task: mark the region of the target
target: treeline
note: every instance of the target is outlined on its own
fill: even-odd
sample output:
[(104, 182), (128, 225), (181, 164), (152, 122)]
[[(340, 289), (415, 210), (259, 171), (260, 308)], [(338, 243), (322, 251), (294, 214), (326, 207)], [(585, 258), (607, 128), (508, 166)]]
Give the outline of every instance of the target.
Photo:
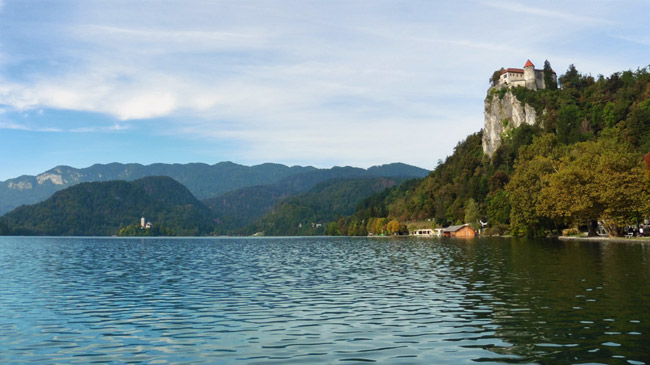
[(383, 191), (402, 182), (405, 178), (389, 178), (379, 177), (377, 178), (336, 179), (318, 184), (308, 192), (287, 198), (277, 205), (259, 221), (247, 228), (248, 232), (263, 232), (267, 235), (318, 235), (327, 234), (332, 235), (343, 234), (330, 230), (330, 222), (351, 214), (355, 212), (358, 202), (375, 193)]
[(649, 198), (650, 140), (650, 74), (647, 68), (616, 73), (608, 77), (581, 75), (573, 65), (559, 79), (561, 88), (533, 91), (522, 87), (510, 89), (492, 89), (487, 98), (501, 97), (511, 91), (518, 100), (535, 108), (539, 117), (535, 126), (525, 125), (508, 131), (503, 137), (503, 142), (490, 159), (482, 153), (482, 132), (471, 135), (457, 145), (452, 154), (425, 178), (371, 197), (350, 216), (333, 223), (342, 233), (348, 227), (380, 218), (390, 221), (404, 222), (431, 219), (440, 226), (483, 219), (491, 224), (488, 232), (538, 236), (561, 233), (563, 229), (579, 225), (593, 229), (595, 221), (602, 221), (610, 235), (620, 235), (625, 224), (636, 224), (638, 219), (650, 216)]
[(542, 235), (550, 231), (581, 224), (585, 224), (593, 236), (597, 221), (601, 221), (606, 231), (613, 236), (622, 236), (624, 227), (629, 224), (638, 224), (650, 211), (650, 152), (642, 159), (631, 143), (621, 136), (617, 128), (604, 130), (599, 139), (567, 145), (560, 143), (558, 136), (551, 134), (545, 134), (535, 139), (532, 145), (523, 148), (515, 166), (515, 170), (506, 188), (511, 204), (510, 222), (513, 233), (520, 235)]
[(288, 177), (276, 183), (242, 188), (203, 201), (213, 212), (217, 222), (215, 233), (223, 235), (245, 235), (264, 230), (266, 234), (279, 235), (310, 234), (324, 234), (320, 225), (318, 230), (296, 229), (300, 222), (326, 222), (352, 213), (358, 201), (376, 192), (373, 181), (384, 177), (396, 181), (402, 181), (406, 178), (426, 176), (429, 171), (400, 163), (393, 163), (364, 169), (351, 167), (334, 167), (330, 169), (319, 169)]
[[(168, 177), (149, 177), (131, 182), (121, 181), (82, 183), (55, 193), (52, 197), (38, 204), (20, 207), (0, 218), (0, 235), (50, 235), (107, 236), (111, 235), (126, 236), (197, 236), (222, 234), (224, 223), (218, 219), (217, 213), (195, 198), (183, 185)], [(231, 233), (237, 235), (250, 235), (260, 231), (267, 235), (301, 235), (354, 234), (356, 226), (351, 226), (350, 232), (346, 227), (343, 233), (331, 229), (328, 223), (355, 212), (358, 202), (369, 196), (404, 182), (404, 177), (359, 177), (333, 179), (319, 183), (305, 193), (283, 198), (273, 206), (270, 212), (247, 226), (242, 227)], [(368, 225), (364, 222), (357, 234), (365, 235), (369, 232), (383, 233), (385, 223)], [(272, 201), (267, 199), (269, 189), (244, 188), (247, 193), (259, 191), (263, 202)], [(257, 195), (246, 194), (249, 199), (241, 199), (247, 204), (258, 201)], [(143, 215), (152, 224), (150, 228), (141, 227), (140, 220)], [(336, 170), (344, 174), (354, 173), (360, 169), (342, 168)], [(257, 211), (243, 211), (242, 215), (254, 218)], [(298, 184), (312, 184), (305, 179), (299, 179)], [(387, 229), (392, 233), (393, 225)]]
[(134, 224), (126, 226), (128, 227), (121, 228), (117, 234), (117, 236), (127, 236), (125, 237), (134, 236), (150, 237), (163, 236), (176, 236), (177, 234), (170, 228), (157, 223), (155, 223), (149, 228), (142, 227), (140, 224)]
[[(133, 182), (117, 181), (85, 183), (79, 184), (56, 193), (50, 198), (38, 204), (20, 207), (5, 215), (0, 220), (0, 224), (8, 228), (8, 234), (19, 235), (89, 236), (93, 235), (108, 236), (117, 234), (121, 229), (138, 222), (143, 215), (149, 220), (155, 223), (155, 227), (166, 227), (160, 230), (161, 235), (168, 235), (169, 231), (177, 235), (192, 236), (210, 234), (213, 229), (212, 215), (208, 208), (199, 202), (183, 185), (168, 177), (147, 177)], [(153, 230), (148, 233), (152, 234), (159, 231)]]

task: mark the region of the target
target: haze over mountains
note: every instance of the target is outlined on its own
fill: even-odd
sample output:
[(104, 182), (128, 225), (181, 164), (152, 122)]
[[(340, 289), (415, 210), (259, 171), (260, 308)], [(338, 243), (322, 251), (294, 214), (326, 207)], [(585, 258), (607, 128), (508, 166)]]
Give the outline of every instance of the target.
[(55, 192), (83, 182), (122, 180), (131, 181), (149, 176), (168, 176), (184, 185), (198, 200), (214, 197), (240, 188), (277, 183), (288, 177), (307, 174), (293, 182), (287, 182), (287, 184), (297, 184), (303, 187), (289, 188), (298, 191), (306, 191), (315, 184), (336, 177), (340, 177), (340, 169), (351, 169), (348, 176), (387, 176), (422, 177), (428, 174), (427, 170), (399, 163), (372, 167), (368, 169), (335, 167), (330, 169), (318, 169), (314, 167), (288, 166), (270, 163), (253, 166), (246, 166), (228, 162), (222, 162), (212, 165), (201, 163), (179, 164), (169, 164), (159, 163), (150, 165), (113, 163), (109, 164), (98, 164), (80, 169), (67, 166), (58, 166), (36, 176), (26, 175), (0, 182), (0, 216), (21, 205), (32, 204), (45, 200)]
[[(321, 220), (351, 213), (356, 203), (374, 193), (408, 179), (427, 176), (427, 170), (399, 163), (377, 166), (366, 169), (350, 167), (334, 167), (329, 169), (271, 164), (265, 164), (249, 167), (228, 162), (213, 164), (157, 164), (145, 166), (137, 164), (121, 164), (95, 165), (81, 170), (61, 165), (37, 176), (23, 176), (0, 183), (0, 200), (4, 211), (20, 206), (3, 216), (0, 223), (11, 228), (12, 234), (83, 235), (109, 235), (118, 233), (119, 229), (136, 223), (142, 214), (175, 234), (190, 235), (219, 234), (250, 234), (263, 220), (267, 226), (274, 225), (274, 218), (263, 218), (271, 212), (280, 209), (287, 210), (287, 205), (280, 206), (286, 199), (294, 197), (290, 204), (299, 208), (295, 212), (291, 209), (289, 215), (295, 219)], [(314, 206), (314, 193), (322, 203), (323, 209)], [(287, 222), (286, 213), (282, 215), (283, 225), (295, 225)], [(305, 204), (312, 206), (308, 212), (301, 207)], [(37, 203), (30, 206), (21, 206), (30, 203)]]
[(113, 163), (109, 164), (98, 164), (85, 168), (79, 169), (67, 166), (58, 166), (36, 176), (23, 175), (0, 183), (0, 215), (24, 204), (32, 204), (42, 201), (50, 196), (55, 192), (82, 182), (87, 182), (121, 180), (130, 181), (149, 176), (168, 176), (179, 182), (188, 188), (197, 199), (201, 199), (218, 195), (230, 190), (248, 186), (272, 183), (295, 174), (316, 170), (312, 167), (289, 167), (277, 164), (263, 164), (251, 167), (240, 165), (230, 162), (223, 162), (212, 165), (201, 163), (179, 164), (167, 164), (161, 163), (149, 165)]

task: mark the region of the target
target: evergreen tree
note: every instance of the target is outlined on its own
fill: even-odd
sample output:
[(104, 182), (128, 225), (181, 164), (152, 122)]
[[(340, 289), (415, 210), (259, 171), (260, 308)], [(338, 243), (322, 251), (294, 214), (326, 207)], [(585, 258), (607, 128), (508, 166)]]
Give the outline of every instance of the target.
[(544, 81), (546, 89), (552, 90), (556, 90), (557, 88), (557, 83), (554, 77), (553, 76), (553, 71), (551, 67), (549, 60), (545, 60), (543, 69), (543, 73)]

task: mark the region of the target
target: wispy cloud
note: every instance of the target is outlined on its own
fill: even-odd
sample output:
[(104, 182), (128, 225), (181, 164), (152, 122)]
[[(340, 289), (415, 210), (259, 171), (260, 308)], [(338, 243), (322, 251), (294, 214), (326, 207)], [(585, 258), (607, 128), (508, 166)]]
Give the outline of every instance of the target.
[(61, 128), (51, 128), (33, 127), (26, 125), (4, 120), (0, 120), (0, 129), (13, 130), (17, 130), (35, 132), (62, 132)]
[(131, 125), (127, 123), (115, 123), (111, 125), (88, 126), (72, 128), (67, 129), (66, 131), (72, 133), (110, 133), (123, 132), (132, 129)]
[[(116, 2), (92, 1), (50, 2), (44, 11), (30, 2), (11, 2), (12, 16), (0, 12), (0, 106), (10, 114), (33, 114), (37, 110), (45, 110), (46, 117), (17, 119), (25, 124), (3, 122), (2, 129), (42, 130), (53, 129), (66, 132), (114, 135), (138, 130), (155, 142), (158, 135), (202, 143), (227, 144), (243, 159), (289, 161), (298, 154), (305, 159), (353, 160), (379, 162), (388, 160), (419, 161), (426, 167), (433, 167), (436, 160), (450, 153), (457, 140), (483, 126), (483, 103), (489, 75), (500, 67), (521, 66), (528, 57), (537, 63), (549, 58), (556, 70), (563, 70), (572, 62), (580, 68), (588, 60), (593, 73), (636, 66), (639, 51), (621, 52), (618, 44), (606, 49), (602, 34), (617, 34), (643, 45), (646, 26), (640, 25), (632, 32), (610, 20), (626, 19), (633, 11), (627, 6), (584, 0), (540, 7), (510, 1), (412, 2), (398, 6), (391, 0), (376, 0), (371, 7), (362, 1), (324, 2), (276, 1), (262, 5), (258, 1), (192, 2)], [(59, 117), (48, 120), (46, 111), (55, 111)], [(151, 141), (147, 151), (163, 148)], [(597, 31), (599, 40), (587, 38)]]
[(618, 35), (619, 36), (615, 36), (615, 38), (629, 42), (634, 43), (645, 46), (650, 46), (650, 36), (646, 35), (645, 34), (645, 38), (642, 34), (641, 36), (637, 35), (628, 35), (624, 36)]
[(605, 19), (580, 15), (574, 8), (570, 11), (564, 12), (557, 10), (552, 10), (524, 5), (520, 3), (500, 1), (484, 1), (483, 4), (487, 6), (510, 12), (525, 14), (561, 20), (595, 25), (604, 24), (615, 24), (612, 21)]

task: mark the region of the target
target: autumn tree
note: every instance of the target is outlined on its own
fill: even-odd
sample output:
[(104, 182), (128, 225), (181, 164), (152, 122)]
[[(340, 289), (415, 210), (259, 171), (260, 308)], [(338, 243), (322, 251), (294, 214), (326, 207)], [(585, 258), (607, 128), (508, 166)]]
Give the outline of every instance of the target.
[(650, 186), (648, 177), (644, 172), (644, 163), (638, 153), (634, 152), (634, 148), (616, 135), (602, 138), (595, 144), (596, 152), (593, 157), (598, 177), (594, 182), (599, 188), (599, 198), (604, 208), (600, 218), (609, 234), (617, 237), (623, 233), (623, 227), (628, 224), (637, 223), (639, 219), (650, 213)]
[(593, 143), (574, 144), (571, 148), (565, 147), (562, 152), (562, 156), (557, 160), (555, 170), (542, 177), (544, 185), (539, 193), (539, 198), (537, 204), (537, 211), (539, 215), (551, 218), (556, 224), (571, 225), (584, 223), (588, 225), (590, 237), (595, 235), (595, 227), (593, 223), (598, 219), (604, 208), (599, 197), (600, 187), (594, 183), (598, 178), (598, 171), (593, 167), (592, 160), (595, 153)]
[(591, 235), (595, 235), (595, 222), (600, 220), (610, 236), (621, 236), (624, 226), (633, 223), (650, 212), (650, 180), (644, 172), (643, 162), (640, 155), (634, 151), (633, 147), (622, 138), (618, 130), (611, 130), (604, 133), (599, 140), (578, 143), (567, 146), (558, 145), (556, 136), (546, 135), (539, 138), (529, 147), (525, 147), (515, 165), (515, 171), (507, 187), (512, 207), (511, 212), (511, 223), (514, 232), (532, 235), (540, 234), (540, 229), (547, 228), (549, 219), (556, 225), (565, 225), (587, 224)]
[(535, 138), (532, 145), (521, 148), (519, 156), (515, 163), (515, 169), (506, 188), (509, 197), (510, 207), (510, 219), (512, 232), (517, 235), (526, 235), (531, 236), (542, 235), (544, 231), (553, 227), (548, 218), (540, 215), (537, 209), (540, 193), (547, 183), (546, 176), (556, 171), (556, 156), (558, 152), (558, 144), (557, 137), (551, 134), (547, 134)]

